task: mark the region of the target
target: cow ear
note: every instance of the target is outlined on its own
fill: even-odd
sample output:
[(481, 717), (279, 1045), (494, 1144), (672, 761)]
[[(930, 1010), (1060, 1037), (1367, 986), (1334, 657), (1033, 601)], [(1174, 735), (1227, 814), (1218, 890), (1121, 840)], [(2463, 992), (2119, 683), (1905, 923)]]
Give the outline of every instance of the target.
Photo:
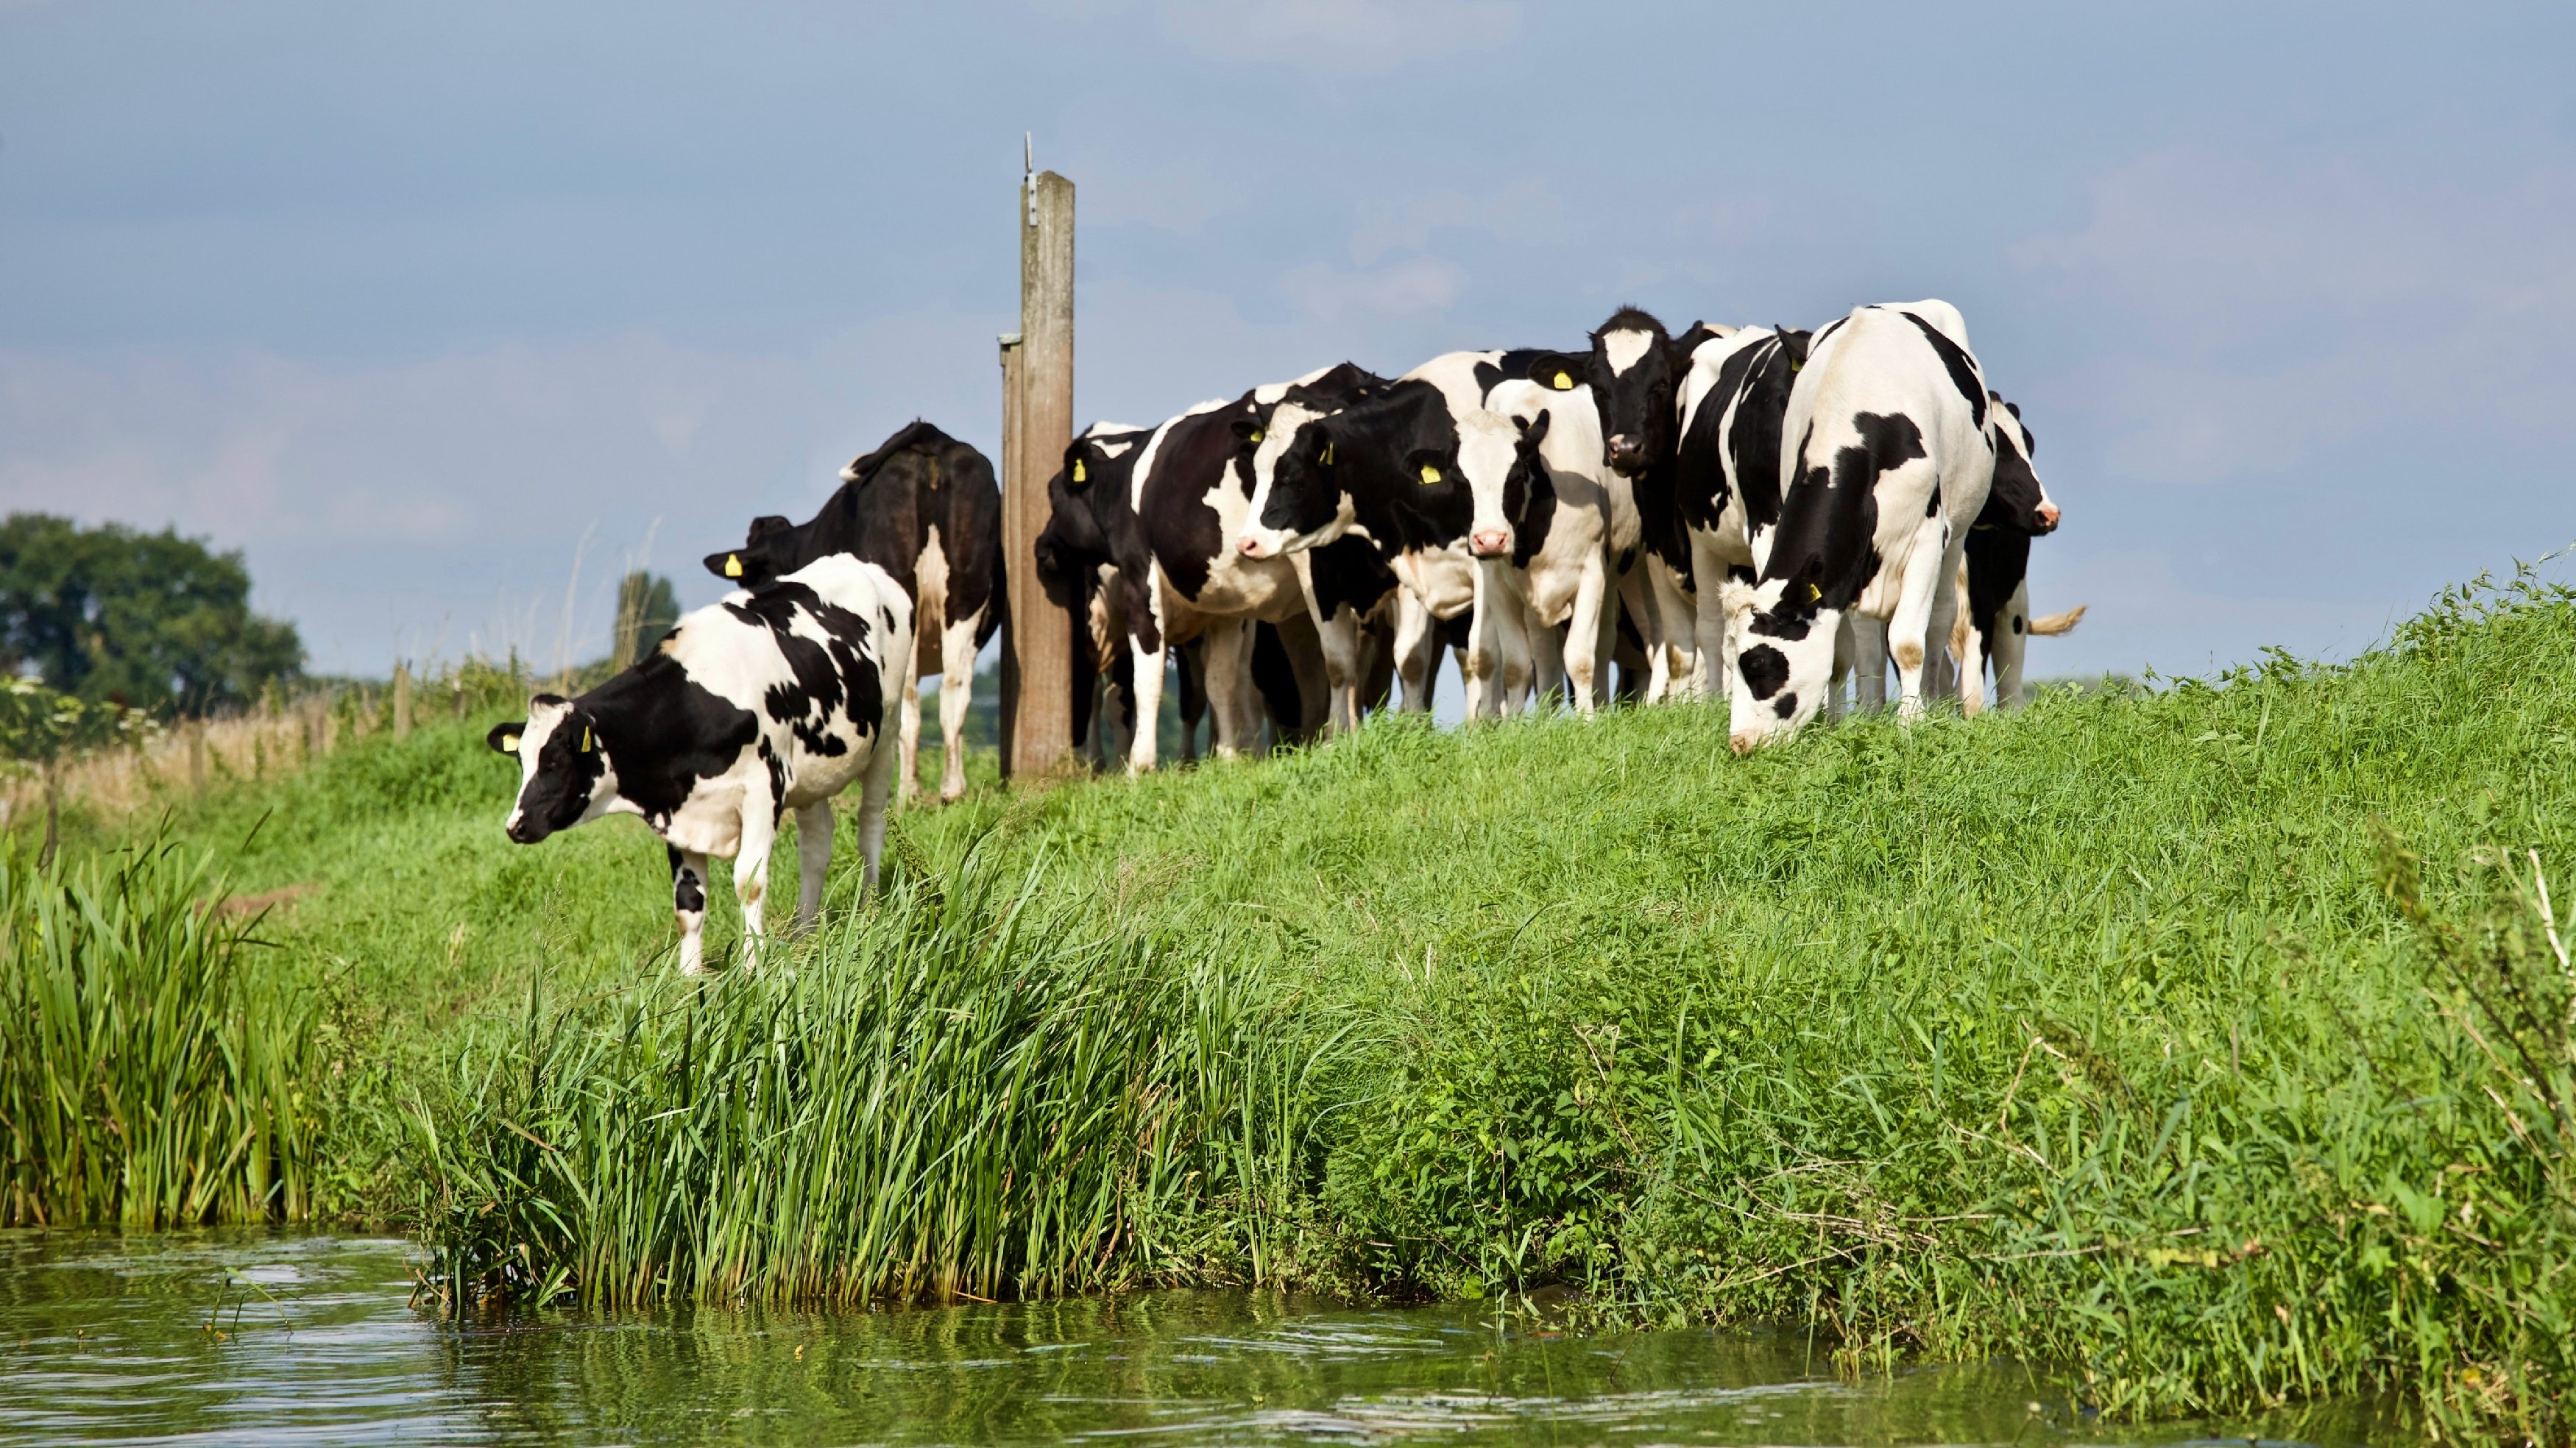
[(747, 544), (743, 548), (707, 555), (703, 561), (708, 571), (742, 587), (753, 588), (762, 586), (769, 581), (772, 564), (765, 549)]
[(1552, 410), (1541, 410), (1534, 420), (1521, 419), (1516, 416), (1514, 420), (1519, 432), (1518, 450), (1524, 457), (1536, 450), (1548, 433), (1552, 420)]
[(1789, 360), (1793, 371), (1801, 369), (1808, 358), (1813, 333), (1809, 331), (1780, 328), (1775, 326), (1774, 333)]
[(790, 530), (793, 526), (787, 517), (777, 515), (761, 515), (753, 519), (748, 527), (745, 540), (747, 544), (756, 544), (772, 535)]
[(1264, 437), (1264, 421), (1257, 417), (1239, 417), (1232, 422), (1232, 429), (1239, 442), (1250, 445), (1258, 445)]
[(494, 726), (487, 735), (487, 744), (494, 752), (516, 756), (526, 729), (525, 721), (514, 721)]
[(1545, 352), (1537, 355), (1531, 362), (1525, 374), (1527, 378), (1552, 391), (1569, 391), (1583, 383), (1589, 359), (1563, 353)]

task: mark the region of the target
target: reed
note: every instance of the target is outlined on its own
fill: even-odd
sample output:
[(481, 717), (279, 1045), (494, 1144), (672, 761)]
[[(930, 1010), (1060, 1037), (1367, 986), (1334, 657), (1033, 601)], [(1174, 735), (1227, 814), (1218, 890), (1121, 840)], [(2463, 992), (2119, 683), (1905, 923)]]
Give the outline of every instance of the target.
[(436, 1250), (428, 1286), (449, 1308), (542, 1299), (570, 1289), (589, 1302), (619, 1304), (675, 1297), (825, 1301), (1022, 1296), (1095, 1290), (1206, 1259), (1272, 1262), (1293, 1232), (1301, 1143), (1312, 1124), (1294, 1087), (1325, 1050), (1302, 1048), (1241, 974), (1090, 932), (1077, 920), (1036, 910), (992, 868), (974, 865), (944, 879), (899, 871), (883, 900), (782, 960), (700, 982), (662, 978), (550, 1009), (533, 981), (517, 1021), (473, 1033), (444, 1081), (414, 1104), (424, 1181), (419, 1211)]
[(20, 847), (0, 842), (0, 1159), (0, 1223), (162, 1226), (303, 1216), (317, 1148), (308, 1066), (314, 1016), (310, 996), (262, 978), (246, 961), (249, 924), (214, 909), (222, 893), (207, 856), (164, 843), (39, 868)]

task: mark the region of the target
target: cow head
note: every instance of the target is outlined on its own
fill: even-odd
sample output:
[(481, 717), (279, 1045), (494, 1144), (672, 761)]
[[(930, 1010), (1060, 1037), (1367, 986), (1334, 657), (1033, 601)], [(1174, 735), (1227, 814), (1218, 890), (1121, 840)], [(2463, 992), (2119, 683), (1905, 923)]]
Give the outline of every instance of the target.
[(1095, 507), (1101, 487), (1116, 487), (1111, 475), (1124, 475), (1117, 461), (1134, 449), (1133, 438), (1107, 435), (1095, 428), (1072, 441), (1063, 452), (1062, 466), (1048, 481), (1049, 520), (1034, 542), (1035, 564), (1048, 580), (1065, 580), (1111, 560), (1111, 547)]
[(1695, 326), (1682, 342), (1676, 342), (1658, 319), (1636, 307), (1622, 307), (1593, 332), (1582, 378), (1589, 385), (1598, 408), (1604, 440), (1604, 463), (1621, 474), (1635, 475), (1673, 456), (1677, 438), (1676, 392), (1691, 363), (1688, 349), (1715, 333)]
[(1730, 678), (1730, 746), (1741, 755), (1766, 742), (1792, 734), (1816, 714), (1831, 684), (1837, 637), (1850, 601), (1828, 592), (1812, 567), (1792, 576), (1730, 586), (1726, 591), (1732, 633), (1739, 640), (1735, 665)]
[(749, 524), (744, 546), (705, 556), (703, 562), (708, 571), (740, 587), (754, 589), (763, 587), (802, 563), (789, 561), (787, 556), (798, 530), (787, 518), (777, 515), (760, 515)]
[(1252, 497), (1236, 547), (1246, 558), (1267, 559), (1330, 543), (1347, 532), (1353, 521), (1352, 504), (1337, 480), (1338, 456), (1329, 414), (1297, 401), (1280, 402), (1267, 419), (1237, 421), (1237, 434), (1251, 450)]
[[(1535, 534), (1543, 534), (1545, 518), (1554, 511), (1554, 482), (1539, 451), (1552, 422), (1552, 412), (1541, 408), (1529, 419), (1480, 409), (1461, 416), (1454, 467), (1467, 483), (1473, 505), (1468, 540), (1470, 553), (1479, 558), (1524, 558)], [(1429, 482), (1447, 460), (1426, 451), (1412, 459)]]
[(2046, 535), (2056, 529), (2061, 515), (2034, 469), (2035, 440), (2021, 417), (2018, 407), (1990, 391), (1990, 415), (1994, 434), (1996, 465), (1988, 501), (1977, 520), (1980, 525), (1999, 524), (2036, 537)]
[(517, 757), (522, 768), (521, 785), (505, 826), (505, 833), (516, 843), (530, 844), (599, 816), (618, 798), (615, 773), (594, 717), (583, 705), (550, 693), (532, 697), (527, 720), (496, 725), (487, 736), (487, 744), (496, 752)]

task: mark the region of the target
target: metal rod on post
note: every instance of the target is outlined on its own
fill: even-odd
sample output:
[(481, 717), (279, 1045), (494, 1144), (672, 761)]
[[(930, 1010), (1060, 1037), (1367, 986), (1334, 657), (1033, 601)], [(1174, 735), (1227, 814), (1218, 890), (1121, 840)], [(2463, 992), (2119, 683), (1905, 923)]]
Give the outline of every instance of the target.
[(1038, 583), (1034, 547), (1050, 516), (1046, 487), (1072, 437), (1073, 395), (1074, 185), (1056, 173), (1024, 173), (1018, 210), (1021, 241), (1021, 334), (1003, 339), (1004, 425), (1003, 543), (1010, 619), (1004, 647), (1003, 768), (1014, 778), (1034, 778), (1062, 769), (1071, 750), (1070, 619)]

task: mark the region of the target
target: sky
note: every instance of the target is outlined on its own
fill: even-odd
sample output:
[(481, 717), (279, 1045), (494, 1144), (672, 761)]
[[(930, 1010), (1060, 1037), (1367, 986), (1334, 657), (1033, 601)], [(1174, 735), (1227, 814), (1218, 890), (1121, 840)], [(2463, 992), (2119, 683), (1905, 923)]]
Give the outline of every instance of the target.
[(2576, 6), (1549, 3), (1538, 0), (1032, 0), (1025, 4), (304, 3), (0, 0), (0, 507), (178, 529), (247, 555), (259, 608), (297, 623), (318, 670), (383, 674), (393, 662), (515, 647), (544, 664), (604, 648), (616, 572), (640, 561), (672, 574), (692, 605), (722, 591), (695, 563), (764, 511), (809, 516), (850, 458), (919, 415), (990, 451), (1000, 431), (996, 334), (1017, 330), (1015, 201), (1023, 139), (1077, 186), (1077, 416), (1140, 423), (1347, 358), (1391, 374), (1452, 348), (1574, 344), (1622, 302), (1689, 320), (1815, 326), (1862, 303), (1942, 296), (1961, 307), (1991, 382), (2023, 406), (2065, 525), (2033, 551), (2034, 609), (2091, 608), (2075, 635), (2033, 644), (2032, 674), (2210, 673), (2273, 646), (2333, 657), (2366, 648), (2442, 586), (2576, 540), (2566, 423), (2576, 404)]

